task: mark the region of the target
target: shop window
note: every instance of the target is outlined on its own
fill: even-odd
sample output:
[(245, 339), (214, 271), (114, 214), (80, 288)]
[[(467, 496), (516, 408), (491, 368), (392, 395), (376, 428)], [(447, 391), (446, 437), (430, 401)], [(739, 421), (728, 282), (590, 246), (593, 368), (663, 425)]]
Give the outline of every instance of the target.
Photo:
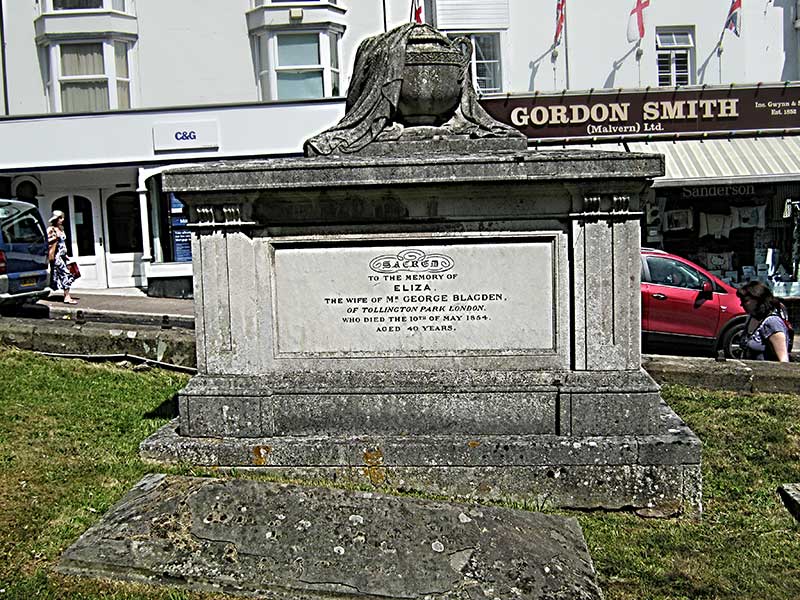
[(471, 74), (473, 85), (478, 92), (483, 94), (498, 93), (502, 91), (502, 66), (500, 36), (499, 32), (479, 33), (464, 33), (448, 32), (448, 37), (452, 39), (459, 37), (466, 37), (470, 39), (473, 45), (473, 50), (471, 60)]
[(141, 232), (141, 216), (138, 195), (130, 192), (122, 192), (109, 197), (106, 202), (106, 210), (109, 241), (109, 252), (113, 254), (142, 252), (143, 248)]
[(658, 85), (662, 87), (670, 87), (690, 85), (695, 83), (694, 68), (694, 56), (695, 48), (693, 31), (688, 29), (672, 29), (666, 30), (658, 29), (656, 33), (656, 41), (658, 80)]
[(188, 228), (188, 210), (180, 199), (172, 193), (167, 194), (169, 204), (169, 233), (171, 256), (173, 262), (191, 262), (192, 257), (191, 242), (191, 232)]
[(127, 109), (131, 107), (130, 54), (131, 44), (126, 41), (109, 39), (97, 42), (66, 42), (52, 45), (47, 48), (43, 60), (47, 66), (45, 78), (51, 107), (52, 112), (94, 112), (115, 109)]
[(333, 29), (325, 29), (318, 31), (288, 32), (284, 31), (259, 33), (254, 36), (254, 54), (261, 98), (265, 100), (298, 100), (337, 96), (341, 95), (340, 80), (340, 64), (339, 51), (341, 32)]

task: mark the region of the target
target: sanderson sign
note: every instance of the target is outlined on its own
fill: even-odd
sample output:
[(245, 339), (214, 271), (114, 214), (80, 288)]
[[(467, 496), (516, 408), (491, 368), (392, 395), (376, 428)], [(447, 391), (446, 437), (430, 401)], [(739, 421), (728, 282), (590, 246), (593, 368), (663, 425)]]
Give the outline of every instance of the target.
[(780, 85), (770, 86), (734, 86), (632, 91), (608, 90), (580, 93), (518, 95), (480, 100), (482, 105), (492, 117), (519, 130), (529, 138), (554, 140), (595, 138), (599, 139), (630, 138), (642, 139), (666, 136), (751, 131), (787, 132), (791, 130), (799, 131), (800, 85)]

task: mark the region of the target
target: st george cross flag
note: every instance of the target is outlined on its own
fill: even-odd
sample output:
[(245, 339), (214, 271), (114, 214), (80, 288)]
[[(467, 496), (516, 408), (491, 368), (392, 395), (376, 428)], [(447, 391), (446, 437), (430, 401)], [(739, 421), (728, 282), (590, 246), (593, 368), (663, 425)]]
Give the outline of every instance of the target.
[(556, 26), (553, 45), (557, 46), (560, 44), (565, 22), (566, 0), (556, 0)]
[(650, 0), (635, 0), (634, 8), (630, 12), (627, 30), (627, 38), (628, 42), (633, 42), (641, 40), (645, 36), (644, 15), (644, 9), (650, 5)]
[(423, 13), (422, 0), (412, 0), (411, 5), (411, 21), (420, 24), (424, 21), (423, 17)]
[(738, 37), (740, 37), (741, 27), (741, 18), (742, 0), (732, 0), (730, 8), (725, 23), (724, 28), (730, 30)]

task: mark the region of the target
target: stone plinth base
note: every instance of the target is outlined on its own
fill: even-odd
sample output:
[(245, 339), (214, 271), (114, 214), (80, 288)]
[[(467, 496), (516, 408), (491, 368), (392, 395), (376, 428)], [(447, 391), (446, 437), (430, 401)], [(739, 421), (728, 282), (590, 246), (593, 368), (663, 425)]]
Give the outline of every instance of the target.
[(192, 437), (253, 438), (295, 436), (348, 437), (362, 435), (416, 436), (423, 435), (536, 435), (581, 436), (655, 435), (662, 431), (659, 388), (644, 370), (588, 372), (471, 370), (442, 369), (437, 371), (337, 371), (274, 372), (258, 376), (195, 376), (179, 394), (181, 435)]
[(660, 515), (701, 512), (701, 443), (692, 432), (663, 401), (652, 427), (659, 432), (647, 435), (591, 436), (541, 435), (471, 435), (277, 436), (253, 438), (229, 437), (192, 437), (179, 435), (177, 420), (159, 430), (140, 445), (142, 459), (162, 463), (181, 463), (222, 468), (254, 468), (285, 477), (315, 482), (335, 482), (480, 500), (512, 500), (528, 502), (536, 506), (587, 509), (646, 509)]

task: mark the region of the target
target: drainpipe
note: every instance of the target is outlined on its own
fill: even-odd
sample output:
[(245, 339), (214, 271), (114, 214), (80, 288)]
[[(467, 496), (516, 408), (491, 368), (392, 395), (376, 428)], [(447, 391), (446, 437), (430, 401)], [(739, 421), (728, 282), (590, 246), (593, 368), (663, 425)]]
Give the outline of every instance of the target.
[(795, 8), (794, 19), (794, 27), (796, 31), (796, 39), (797, 45), (796, 49), (797, 63), (797, 79), (800, 79), (800, 0), (797, 0)]
[(4, 22), (4, 2), (0, 0), (0, 69), (2, 73), (3, 99), (4, 115), (9, 116), (8, 80), (7, 73), (6, 48), (6, 38)]

